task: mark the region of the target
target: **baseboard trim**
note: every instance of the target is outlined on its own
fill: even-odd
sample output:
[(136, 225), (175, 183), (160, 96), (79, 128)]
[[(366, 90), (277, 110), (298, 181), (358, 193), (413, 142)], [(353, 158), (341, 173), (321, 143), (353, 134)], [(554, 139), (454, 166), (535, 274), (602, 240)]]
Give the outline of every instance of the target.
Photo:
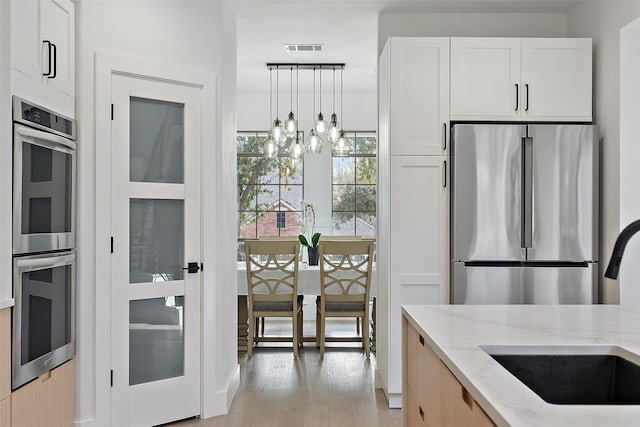
[(240, 365), (236, 364), (235, 368), (231, 373), (228, 378), (226, 387), (222, 390), (215, 393), (215, 400), (209, 405), (205, 404), (202, 411), (201, 418), (208, 418), (227, 414), (234, 398), (239, 388), (240, 382)]

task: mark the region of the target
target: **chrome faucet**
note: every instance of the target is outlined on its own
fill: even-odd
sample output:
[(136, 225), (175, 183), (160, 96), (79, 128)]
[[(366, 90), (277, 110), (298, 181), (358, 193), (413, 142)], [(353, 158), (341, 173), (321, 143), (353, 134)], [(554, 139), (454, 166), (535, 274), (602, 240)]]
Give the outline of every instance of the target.
[(619, 235), (615, 243), (611, 258), (606, 270), (604, 276), (611, 279), (617, 279), (619, 272), (619, 270), (625, 248), (630, 238), (635, 234), (640, 231), (640, 220), (636, 220), (625, 227)]

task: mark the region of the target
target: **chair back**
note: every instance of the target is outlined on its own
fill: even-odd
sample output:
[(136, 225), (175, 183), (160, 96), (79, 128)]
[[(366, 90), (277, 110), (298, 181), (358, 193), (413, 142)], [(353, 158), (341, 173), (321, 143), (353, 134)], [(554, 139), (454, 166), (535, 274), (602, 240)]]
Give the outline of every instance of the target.
[(320, 271), (322, 300), (327, 301), (358, 302), (368, 302), (370, 292), (374, 245), (372, 240), (356, 240), (320, 241)]
[(254, 301), (286, 301), (295, 302), (297, 295), (300, 242), (291, 240), (253, 240), (245, 242), (247, 287), (250, 304)]

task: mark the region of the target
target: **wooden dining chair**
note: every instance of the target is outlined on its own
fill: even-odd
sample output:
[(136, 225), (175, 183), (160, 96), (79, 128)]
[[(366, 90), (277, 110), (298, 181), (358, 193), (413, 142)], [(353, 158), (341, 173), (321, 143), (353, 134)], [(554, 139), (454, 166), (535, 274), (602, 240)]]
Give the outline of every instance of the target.
[(321, 296), (317, 305), (317, 335), (320, 347), (320, 357), (324, 357), (326, 334), (326, 317), (353, 317), (362, 319), (362, 335), (353, 339), (362, 342), (367, 359), (370, 359), (369, 330), (369, 302), (374, 246), (373, 241), (329, 241), (320, 243), (320, 274)]
[(248, 291), (248, 358), (252, 356), (254, 342), (259, 339), (254, 336), (255, 319), (267, 317), (292, 317), (292, 338), (284, 337), (280, 339), (270, 339), (270, 341), (293, 341), (293, 355), (297, 359), (299, 343), (301, 343), (303, 314), (301, 297), (297, 295), (298, 285), (298, 274), (300, 243), (296, 241), (277, 240), (245, 241), (247, 287)]

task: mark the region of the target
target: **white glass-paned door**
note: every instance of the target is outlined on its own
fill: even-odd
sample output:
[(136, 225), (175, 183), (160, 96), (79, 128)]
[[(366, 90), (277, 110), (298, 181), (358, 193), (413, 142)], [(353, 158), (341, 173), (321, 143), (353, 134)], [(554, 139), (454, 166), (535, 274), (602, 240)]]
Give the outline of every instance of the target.
[(200, 267), (200, 91), (194, 87), (129, 76), (112, 75), (112, 99), (114, 106), (114, 118), (112, 124), (112, 226), (113, 234), (111, 319), (111, 355), (113, 375), (111, 425), (143, 426), (160, 424), (200, 414), (200, 272), (185, 269), (191, 262)]

